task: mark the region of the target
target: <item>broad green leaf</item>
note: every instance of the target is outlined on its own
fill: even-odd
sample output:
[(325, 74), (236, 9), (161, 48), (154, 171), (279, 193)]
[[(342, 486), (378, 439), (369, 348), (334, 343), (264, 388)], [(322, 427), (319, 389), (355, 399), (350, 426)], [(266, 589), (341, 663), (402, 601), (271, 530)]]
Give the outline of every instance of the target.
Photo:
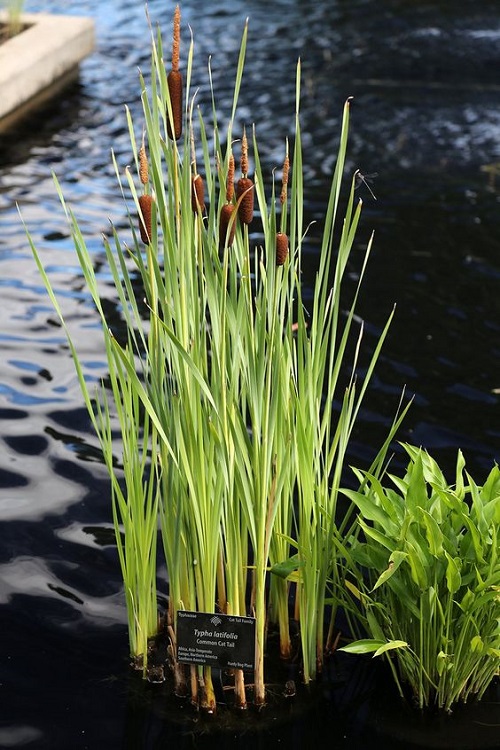
[(347, 489), (341, 490), (359, 509), (364, 519), (377, 523), (382, 529), (386, 529), (389, 534), (392, 531), (396, 531), (396, 528), (390, 517), (386, 511), (376, 504), (375, 497), (372, 493), (365, 495), (359, 492)]
[(470, 516), (464, 515), (463, 521), (469, 533), (471, 545), (468, 546), (469, 551), (474, 551), (475, 560), (480, 563), (484, 563), (484, 556), (485, 550), (483, 545), (488, 541), (483, 539), (479, 531), (479, 530)]
[(398, 569), (401, 564), (407, 557), (407, 553), (397, 550), (390, 554), (389, 560), (388, 567), (379, 577), (372, 590), (373, 592), (381, 585), (390, 579)]
[(408, 647), (408, 643), (404, 641), (400, 640), (393, 640), (395, 641), (390, 641), (376, 650), (374, 654), (374, 658), (385, 653), (390, 650), (404, 648)]
[(364, 654), (376, 652), (381, 648), (387, 645), (387, 641), (372, 639), (363, 639), (352, 642), (346, 646), (337, 649), (349, 653), (360, 654)]
[(484, 516), (488, 526), (494, 525), (499, 528), (500, 524), (500, 494), (499, 494), (486, 502), (484, 506)]
[(361, 519), (360, 518), (359, 524), (363, 530), (366, 535), (376, 541), (391, 552), (393, 552), (396, 546), (396, 542), (393, 538), (386, 536), (382, 530), (378, 530), (370, 526)]
[(364, 596), (356, 586), (351, 582), (347, 580), (344, 583), (345, 587), (355, 596), (355, 598), (361, 601), (363, 597)]
[(455, 594), (459, 589), (462, 584), (462, 580), (460, 567), (461, 567), (459, 558), (453, 558), (445, 551), (445, 556), (447, 561), (446, 574), (446, 579), (448, 591), (452, 594)]
[[(463, 612), (466, 613), (472, 610), (475, 599), (474, 593), (469, 589), (467, 589), (462, 599), (459, 603), (459, 605)], [(454, 591), (450, 593), (455, 593)]]
[(496, 498), (500, 497), (500, 468), (496, 464), (490, 472), (482, 488), (482, 492), (481, 492), (483, 499), (487, 502)]
[(422, 459), (422, 464), (425, 481), (429, 484), (435, 484), (442, 487), (446, 487), (447, 485), (446, 480), (438, 464), (430, 455), (426, 450), (422, 450), (420, 454)]
[(412, 578), (421, 589), (426, 589), (432, 582), (432, 566), (431, 562), (433, 559), (428, 553), (426, 549), (426, 542), (414, 527), (412, 530), (407, 532), (407, 539), (405, 547), (408, 556), (407, 559), (411, 569)]
[(304, 562), (299, 560), (298, 555), (293, 555), (292, 557), (279, 563), (274, 564), (271, 568), (271, 572), (281, 578), (285, 579), (289, 578), (291, 574), (297, 571), (300, 567), (304, 565)]
[(369, 632), (377, 639), (379, 640), (381, 645), (387, 642), (384, 632), (377, 619), (375, 612), (380, 611), (384, 612), (384, 607), (382, 604), (377, 607), (371, 606), (367, 608), (366, 614)]
[(408, 512), (412, 518), (417, 518), (417, 508), (427, 508), (429, 504), (426, 482), (424, 476), (422, 453), (421, 450), (416, 456), (414, 462), (409, 466), (408, 479), (408, 488), (406, 496), (406, 507)]
[(484, 649), (484, 643), (482, 638), (478, 634), (471, 639), (470, 644), (471, 652), (476, 653), (482, 653)]
[(456, 476), (455, 485), (455, 489), (457, 496), (461, 499), (463, 499), (465, 492), (463, 477), (464, 473), (465, 465), (465, 460), (461, 450), (459, 450), (457, 454), (457, 459), (455, 475)]
[(439, 676), (443, 675), (445, 671), (450, 670), (452, 666), (449, 655), (448, 655), (441, 650), (438, 654), (436, 660), (436, 668)]
[(436, 521), (428, 511), (422, 509), (421, 514), (425, 526), (426, 536), (429, 546), (430, 553), (436, 557), (442, 556), (443, 548), (443, 535)]
[(390, 519), (398, 526), (399, 526), (403, 518), (404, 510), (401, 500), (394, 491), (385, 489), (377, 478), (368, 474), (366, 474), (368, 481), (369, 479), (371, 493), (374, 494), (380, 506)]

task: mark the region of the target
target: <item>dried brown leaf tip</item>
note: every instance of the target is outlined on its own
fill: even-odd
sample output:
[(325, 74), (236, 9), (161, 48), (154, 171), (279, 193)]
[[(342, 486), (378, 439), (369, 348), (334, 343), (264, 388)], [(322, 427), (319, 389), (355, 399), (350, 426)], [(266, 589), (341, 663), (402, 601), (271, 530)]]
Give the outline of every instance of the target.
[(285, 262), (288, 255), (288, 251), (289, 245), (287, 233), (279, 232), (276, 235), (276, 264), (281, 267)]
[(144, 141), (144, 137), (139, 152), (139, 174), (141, 182), (144, 186), (148, 183), (149, 179), (149, 175), (148, 162), (146, 150)]
[(182, 134), (183, 100), (183, 80), (182, 75), (179, 70), (180, 44), (180, 9), (178, 4), (174, 12), (173, 31), (172, 62), (172, 68), (167, 77), (167, 84), (172, 113), (172, 120), (167, 110), (167, 131), (168, 137), (174, 140), (178, 140)]
[(139, 197), (139, 205), (140, 209), (139, 220), (139, 226), (141, 239), (144, 244), (148, 244), (151, 242), (152, 234), (152, 207), (153, 201), (152, 196), (148, 194), (144, 194)]
[(236, 187), (236, 195), (238, 202), (238, 217), (241, 222), (246, 225), (250, 224), (253, 218), (254, 202), (254, 182), (247, 176), (248, 170), (248, 143), (245, 129), (244, 128), (241, 146), (241, 157), (240, 164), (242, 176), (238, 181)]
[(199, 212), (204, 213), (205, 211), (204, 194), (204, 183), (203, 179), (200, 174), (195, 174), (192, 179), (192, 190), (191, 195), (192, 209), (195, 214)]

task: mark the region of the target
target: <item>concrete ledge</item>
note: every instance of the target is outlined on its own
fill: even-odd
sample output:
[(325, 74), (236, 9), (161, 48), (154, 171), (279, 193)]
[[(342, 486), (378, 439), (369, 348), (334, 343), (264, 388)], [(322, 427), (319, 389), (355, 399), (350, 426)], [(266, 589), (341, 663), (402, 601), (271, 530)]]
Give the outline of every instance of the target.
[[(35, 105), (47, 97), (42, 94), (51, 90), (58, 91), (54, 85), (73, 77), (78, 68), (79, 63), (94, 50), (94, 21), (89, 18), (43, 14), (23, 14), (21, 21), (26, 28), (19, 34), (0, 45), (0, 130), (10, 126), (18, 113), (23, 116), (31, 104)], [(6, 12), (0, 12), (0, 23), (6, 22)]]

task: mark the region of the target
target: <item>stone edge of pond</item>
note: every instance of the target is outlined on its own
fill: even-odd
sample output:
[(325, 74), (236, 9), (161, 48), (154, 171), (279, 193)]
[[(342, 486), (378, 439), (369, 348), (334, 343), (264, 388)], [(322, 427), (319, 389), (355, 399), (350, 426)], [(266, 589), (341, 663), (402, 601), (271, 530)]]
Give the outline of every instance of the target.
[[(7, 130), (19, 119), (49, 99), (59, 93), (62, 87), (77, 76), (80, 62), (95, 49), (95, 33), (94, 22), (92, 18), (41, 13), (32, 14), (26, 13), (21, 16), (22, 32), (0, 44), (0, 132)], [(7, 22), (6, 12), (0, 12), (0, 25)]]

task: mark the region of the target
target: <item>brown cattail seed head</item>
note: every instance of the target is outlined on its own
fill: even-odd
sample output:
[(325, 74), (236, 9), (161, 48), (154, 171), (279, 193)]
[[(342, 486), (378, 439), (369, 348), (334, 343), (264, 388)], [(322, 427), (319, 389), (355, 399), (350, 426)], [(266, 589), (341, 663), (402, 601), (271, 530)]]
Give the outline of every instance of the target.
[(167, 109), (167, 133), (169, 138), (173, 140), (177, 140), (181, 137), (182, 133), (183, 101), (183, 83), (182, 74), (177, 70), (171, 70), (167, 77), (167, 83), (172, 112), (172, 117), (173, 123), (171, 123)]
[(140, 210), (139, 221), (140, 235), (143, 243), (148, 244), (151, 242), (152, 234), (151, 230), (152, 224), (152, 205), (153, 201), (152, 196), (148, 194), (144, 194), (139, 197), (139, 202)]
[(279, 232), (276, 235), (276, 265), (281, 266), (285, 263), (288, 253), (288, 237), (285, 233)]
[(144, 143), (143, 143), (139, 151), (139, 173), (140, 179), (143, 185), (147, 185), (149, 178), (148, 163), (146, 151)]
[(283, 165), (282, 184), (282, 188), (280, 196), (280, 201), (281, 205), (285, 204), (287, 199), (287, 190), (289, 175), (289, 158), (287, 153)]
[(234, 157), (232, 153), (229, 157), (228, 165), (228, 169), (226, 183), (226, 199), (228, 203), (232, 201), (234, 193), (234, 174), (235, 166)]
[(196, 174), (192, 179), (192, 191), (191, 195), (192, 209), (196, 215), (200, 210), (203, 214), (205, 210), (204, 195), (204, 183), (203, 179), (200, 174)]
[(234, 220), (228, 234), (229, 225), (234, 209), (234, 204), (229, 203), (222, 206), (219, 224), (219, 248), (222, 250), (225, 246), (229, 247), (233, 244), (235, 232), (236, 223)]
[(243, 177), (238, 180), (236, 187), (236, 196), (239, 202), (238, 209), (238, 217), (241, 222), (246, 225), (250, 224), (253, 218), (254, 200), (254, 185), (252, 180), (247, 177)]

